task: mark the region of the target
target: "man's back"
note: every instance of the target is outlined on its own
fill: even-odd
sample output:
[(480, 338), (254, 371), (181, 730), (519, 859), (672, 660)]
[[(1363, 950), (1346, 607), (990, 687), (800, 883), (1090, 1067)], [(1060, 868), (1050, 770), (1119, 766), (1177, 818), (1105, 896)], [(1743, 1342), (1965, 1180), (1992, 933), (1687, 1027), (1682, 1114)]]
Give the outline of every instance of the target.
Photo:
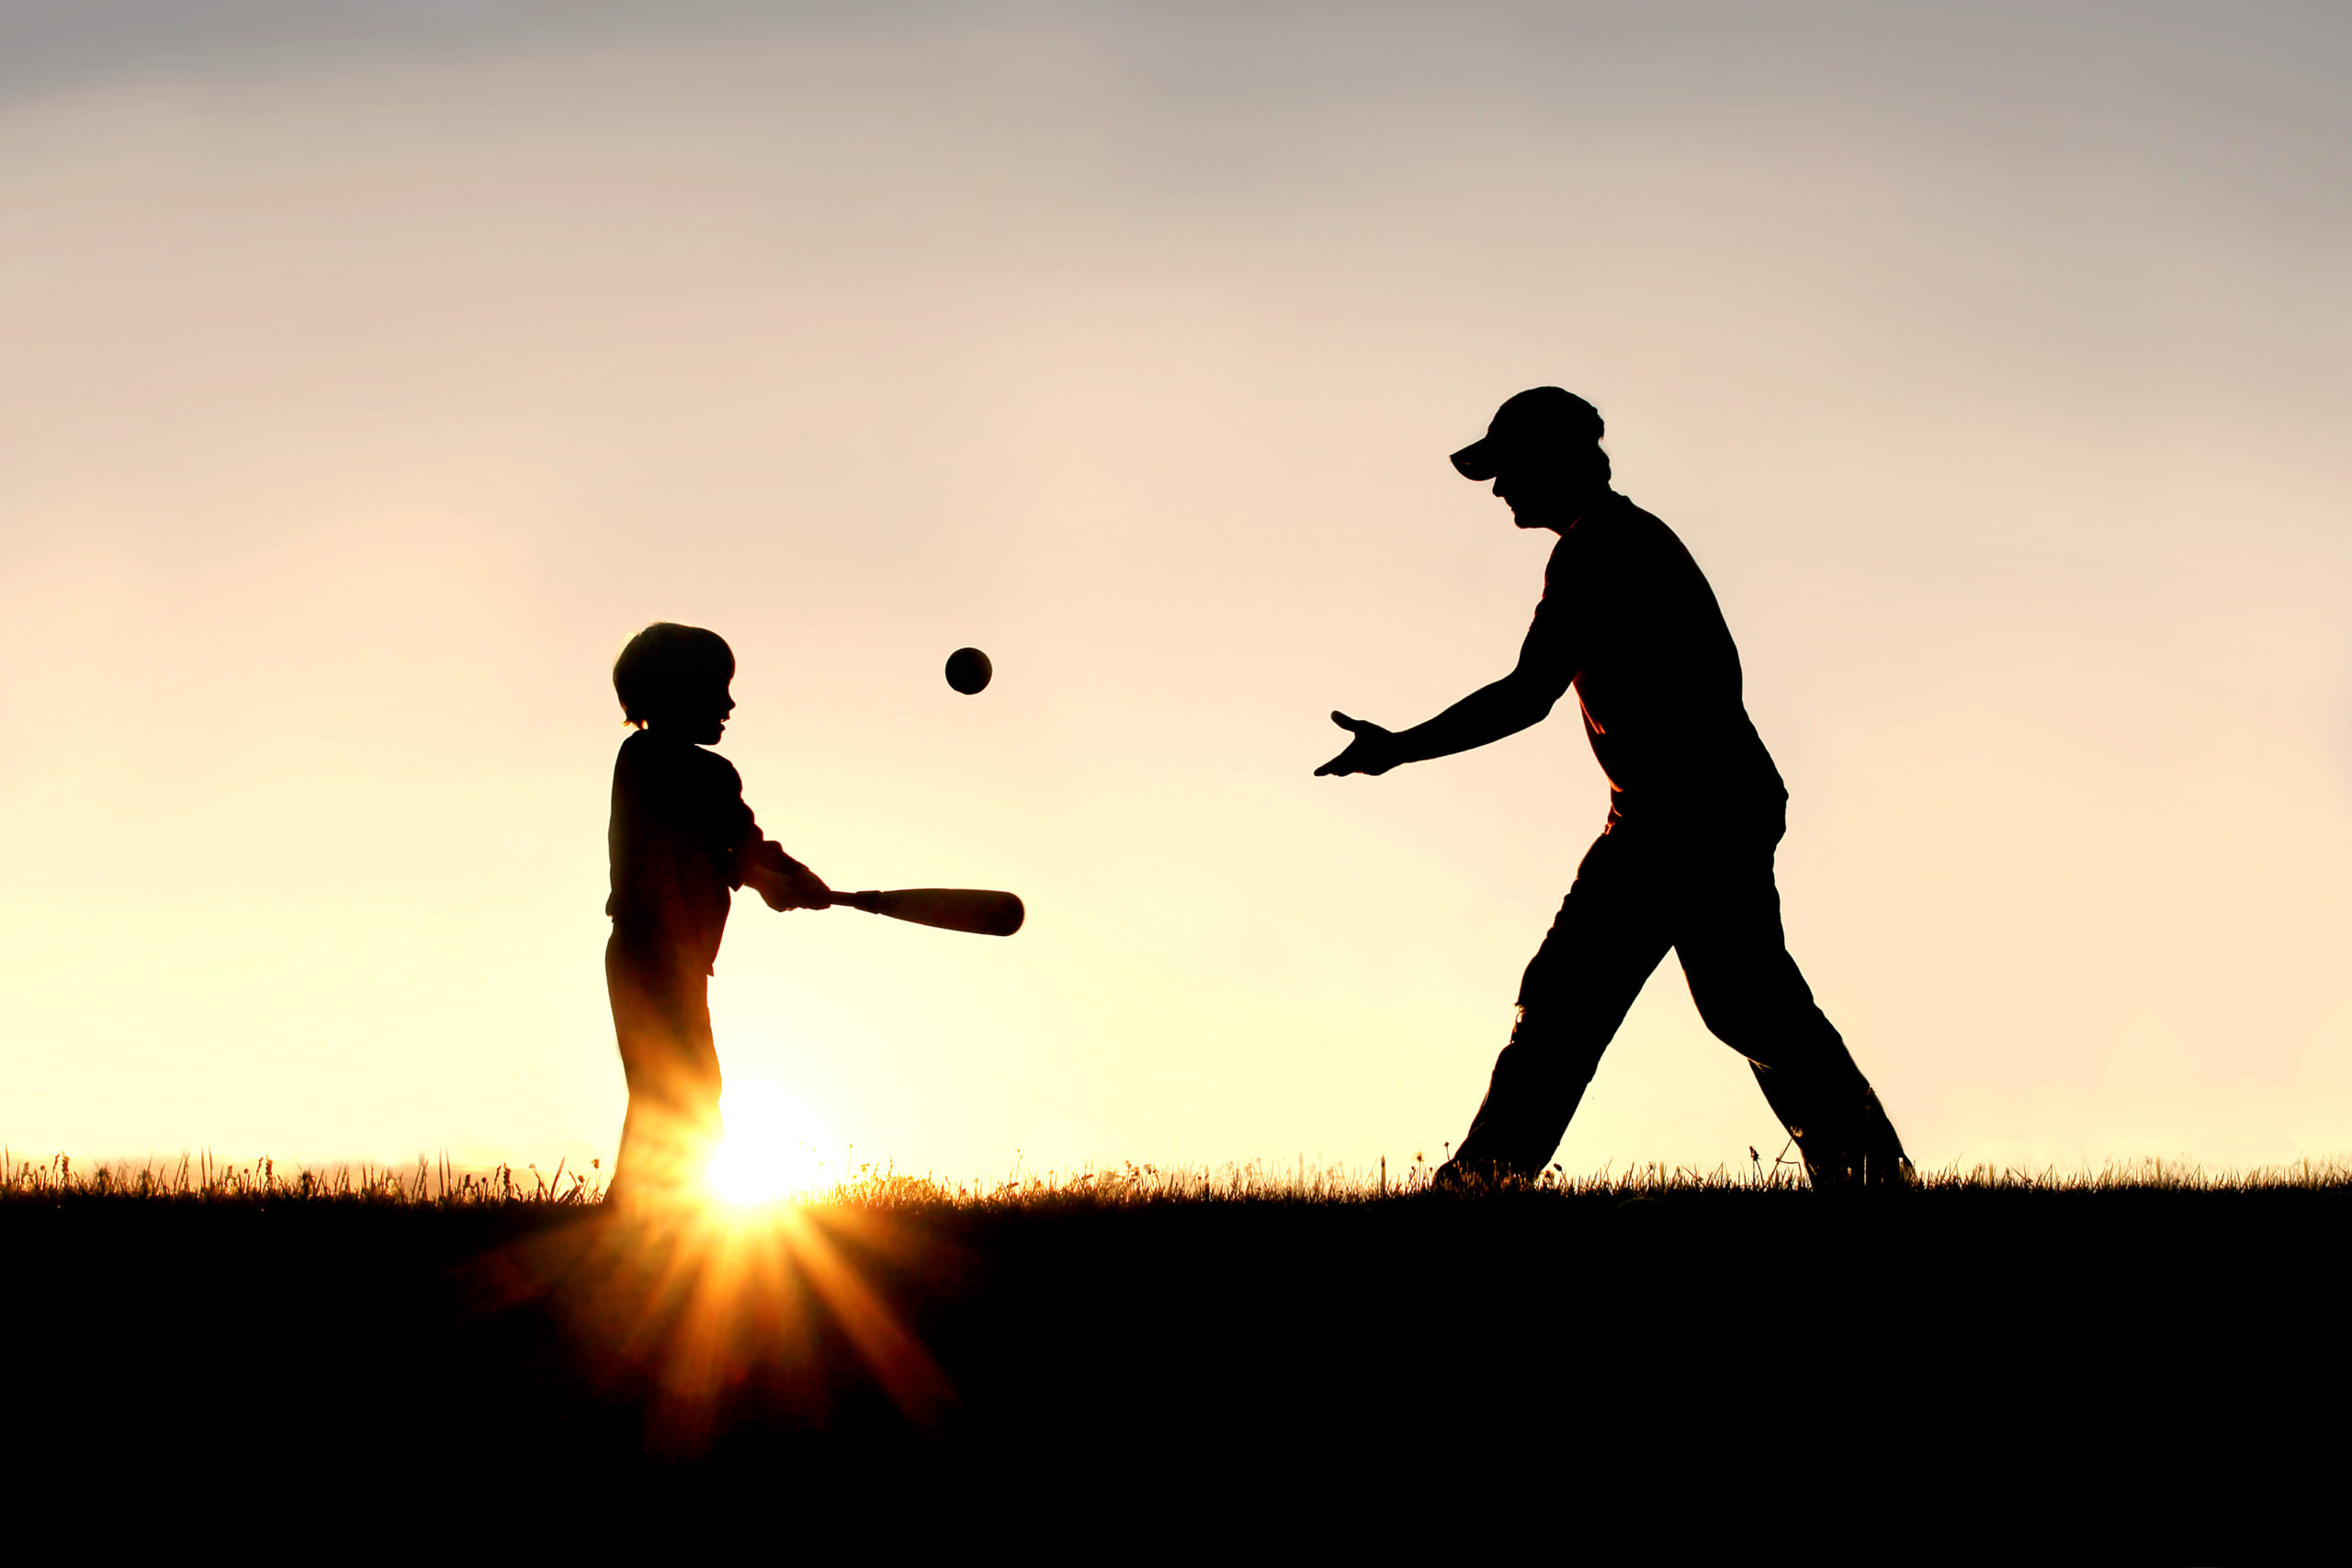
[(1736, 649), (1712, 589), (1684, 545), (1662, 521), (1613, 492), (1565, 531), (1547, 565), (1545, 588), (1521, 659), (1531, 667), (1575, 682), (1594, 753), (1611, 782), (1613, 812), (1777, 806), (1786, 796), (1780, 776), (1744, 707), (1742, 673)]

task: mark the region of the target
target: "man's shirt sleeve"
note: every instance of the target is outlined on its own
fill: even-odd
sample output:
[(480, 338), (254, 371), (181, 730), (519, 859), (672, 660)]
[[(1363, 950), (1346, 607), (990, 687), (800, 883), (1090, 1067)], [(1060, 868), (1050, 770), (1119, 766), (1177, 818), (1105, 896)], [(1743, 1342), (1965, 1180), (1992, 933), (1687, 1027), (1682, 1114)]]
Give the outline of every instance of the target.
[(1545, 588), (1521, 647), (1518, 672), (1539, 679), (1556, 693), (1564, 692), (1582, 670), (1587, 659), (1589, 630), (1574, 594), (1575, 565), (1570, 559), (1570, 540), (1564, 538), (1552, 554), (1545, 574)]

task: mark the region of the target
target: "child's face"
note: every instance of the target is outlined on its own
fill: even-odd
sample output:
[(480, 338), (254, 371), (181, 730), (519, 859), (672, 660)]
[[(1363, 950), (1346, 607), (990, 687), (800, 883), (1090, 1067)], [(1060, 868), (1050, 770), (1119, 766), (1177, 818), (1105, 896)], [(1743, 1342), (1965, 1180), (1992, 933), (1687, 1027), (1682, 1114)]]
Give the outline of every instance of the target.
[(720, 680), (679, 694), (674, 705), (649, 721), (649, 727), (670, 731), (695, 744), (708, 744), (719, 740), (735, 703), (728, 681)]

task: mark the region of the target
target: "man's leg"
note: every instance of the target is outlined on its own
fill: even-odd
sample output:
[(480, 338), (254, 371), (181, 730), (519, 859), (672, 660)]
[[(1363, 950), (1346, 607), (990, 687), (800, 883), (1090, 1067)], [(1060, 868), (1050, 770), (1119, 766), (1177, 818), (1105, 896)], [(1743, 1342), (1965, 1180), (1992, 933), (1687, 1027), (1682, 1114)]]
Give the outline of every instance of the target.
[(1520, 1013), (1510, 1042), (1497, 1060), (1488, 1089), (1459, 1149), (1439, 1174), (1442, 1182), (1514, 1176), (1532, 1179), (1551, 1159), (1611, 1037), (1670, 942), (1640, 844), (1620, 823), (1594, 843), (1539, 951), (1526, 969), (1518, 1000)]
[(1772, 869), (1773, 840), (1759, 835), (1735, 842), (1690, 844), (1677, 881), (1676, 944), (1698, 1010), (1712, 1032), (1747, 1058), (1770, 1105), (1796, 1140), (1815, 1185), (1893, 1185), (1904, 1181), (1909, 1166), (1898, 1136), (1836, 1028), (1821, 1010), (1786, 946)]

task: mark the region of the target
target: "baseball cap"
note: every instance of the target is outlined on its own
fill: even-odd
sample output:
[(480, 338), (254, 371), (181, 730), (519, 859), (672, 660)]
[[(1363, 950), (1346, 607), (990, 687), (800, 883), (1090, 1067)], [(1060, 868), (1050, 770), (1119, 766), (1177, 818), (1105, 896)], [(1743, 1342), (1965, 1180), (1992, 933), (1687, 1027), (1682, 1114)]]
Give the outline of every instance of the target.
[(1544, 386), (1523, 390), (1505, 400), (1496, 412), (1484, 437), (1452, 454), (1451, 462), (1464, 477), (1480, 481), (1493, 479), (1503, 464), (1520, 453), (1597, 444), (1603, 434), (1604, 423), (1597, 409), (1584, 400), (1556, 386)]

